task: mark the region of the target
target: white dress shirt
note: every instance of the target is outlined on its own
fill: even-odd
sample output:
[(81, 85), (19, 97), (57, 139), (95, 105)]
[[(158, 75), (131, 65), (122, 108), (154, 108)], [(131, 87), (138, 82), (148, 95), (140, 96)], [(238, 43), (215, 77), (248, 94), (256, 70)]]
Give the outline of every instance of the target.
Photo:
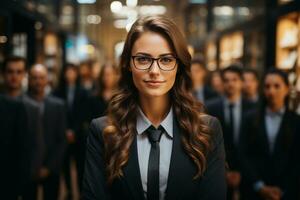
[[(159, 145), (160, 145), (159, 173), (159, 200), (163, 200), (165, 196), (165, 193), (167, 186), (169, 170), (170, 163), (173, 143), (173, 109), (171, 108), (166, 118), (162, 121), (160, 125), (164, 128), (165, 132), (162, 134)], [(145, 198), (147, 199), (147, 178), (149, 155), (150, 157), (151, 144), (145, 131), (152, 125), (148, 119), (144, 114), (140, 108), (137, 117), (136, 129), (138, 134), (137, 137), (137, 142), (138, 158), (141, 177), (142, 184)]]

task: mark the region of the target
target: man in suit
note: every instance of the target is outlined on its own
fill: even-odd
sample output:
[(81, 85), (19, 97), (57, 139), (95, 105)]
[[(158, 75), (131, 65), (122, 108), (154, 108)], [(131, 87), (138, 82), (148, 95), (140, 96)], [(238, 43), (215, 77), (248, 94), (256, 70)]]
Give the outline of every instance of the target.
[(194, 95), (199, 101), (205, 103), (209, 100), (214, 98), (218, 96), (218, 94), (211, 89), (206, 83), (207, 70), (204, 63), (201, 59), (194, 59), (192, 60), (191, 71), (192, 79), (193, 83)]
[(22, 103), (10, 99), (0, 94), (0, 156), (1, 160), (0, 171), (0, 187), (1, 199), (16, 200), (23, 191), (24, 185), (27, 183), (29, 175), (29, 152), (28, 131), (26, 114), (25, 109)]
[(207, 106), (208, 113), (216, 117), (220, 120), (223, 130), (224, 136), (224, 140), (226, 155), (228, 166), (227, 177), (227, 181), (229, 189), (228, 194), (228, 199), (236, 198), (238, 192), (237, 192), (241, 182), (239, 150), (240, 149), (241, 141), (240, 135), (241, 135), (245, 114), (250, 110), (254, 108), (254, 106), (252, 103), (242, 99), (242, 89), (243, 83), (242, 70), (237, 66), (232, 65), (226, 68), (221, 71), (221, 75), (224, 85), (224, 96), (213, 100), (208, 103)]
[(35, 149), (33, 157), (33, 161), (35, 176), (28, 188), (27, 193), (24, 199), (36, 199), (38, 185), (42, 185), (44, 192), (44, 199), (54, 200), (58, 198), (59, 182), (59, 178), (65, 147), (65, 135), (66, 127), (64, 103), (58, 99), (50, 96), (46, 96), (45, 89), (48, 82), (48, 74), (45, 66), (39, 64), (32, 67), (29, 72), (29, 95), (35, 102), (39, 109), (40, 124), (39, 126), (38, 133), (35, 137)]
[[(26, 112), (27, 117), (28, 133), (29, 134), (28, 138), (33, 138), (32, 136), (36, 135), (39, 117), (38, 119), (38, 108), (35, 104), (23, 91), (22, 83), (24, 80), (26, 73), (26, 61), (24, 58), (17, 56), (10, 56), (5, 59), (2, 71), (3, 72), (4, 88), (3, 94), (8, 98), (20, 101), (24, 104)], [(30, 147), (34, 146), (33, 145), (33, 141), (26, 141), (30, 143)], [(27, 170), (32, 170), (32, 166)], [(31, 147), (31, 151), (33, 150)]]

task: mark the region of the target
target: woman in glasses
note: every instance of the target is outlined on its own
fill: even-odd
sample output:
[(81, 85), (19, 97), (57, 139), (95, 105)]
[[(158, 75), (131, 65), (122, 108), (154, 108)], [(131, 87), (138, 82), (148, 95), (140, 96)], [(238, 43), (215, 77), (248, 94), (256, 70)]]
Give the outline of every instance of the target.
[(87, 149), (83, 189), (83, 200), (118, 199), (152, 200), (175, 199), (180, 199), (184, 200), (193, 199), (209, 200), (214, 199), (222, 200), (226, 197), (225, 172), (225, 161), (223, 139), (220, 125), (218, 121), (202, 112), (203, 108), (191, 95), (192, 85), (190, 74), (191, 57), (188, 52), (186, 43), (181, 33), (173, 22), (163, 17), (147, 17), (136, 20), (127, 36), (120, 63), (121, 73), (118, 92), (112, 98), (108, 108), (108, 116), (93, 120), (90, 129), (90, 134), (87, 141)]

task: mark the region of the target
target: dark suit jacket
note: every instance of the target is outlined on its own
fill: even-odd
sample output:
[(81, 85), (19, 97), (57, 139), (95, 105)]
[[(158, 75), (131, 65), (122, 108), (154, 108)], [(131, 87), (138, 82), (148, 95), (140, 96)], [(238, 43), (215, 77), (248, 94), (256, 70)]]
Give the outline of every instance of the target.
[[(213, 90), (209, 87), (210, 86), (205, 85), (204, 84), (203, 91), (204, 102), (201, 102), (205, 104), (211, 100), (216, 98), (220, 96)], [(194, 93), (194, 95), (197, 99), (197, 95), (195, 90)], [(198, 100), (200, 100), (199, 98)]]
[[(300, 199), (300, 195), (299, 191), (300, 185), (299, 179), (300, 175), (299, 161), (300, 145), (300, 116), (291, 111), (286, 111), (283, 117), (275, 143), (273, 152), (270, 152), (269, 144), (266, 131), (266, 126), (264, 117), (265, 113), (263, 112), (259, 114), (253, 112), (248, 114), (247, 118), (247, 123), (245, 127), (244, 137), (243, 160), (243, 174), (247, 181), (249, 190), (249, 197), (251, 192), (254, 193), (253, 189), (253, 185), (256, 181), (260, 180), (264, 181), (266, 185), (271, 185), (280, 187), (284, 191), (284, 195), (283, 199), (289, 199), (293, 200)], [(253, 194), (250, 199), (260, 199)]]
[(72, 106), (68, 106), (67, 95), (67, 89), (64, 87), (57, 90), (54, 93), (55, 96), (61, 99), (65, 102), (67, 118), (67, 129), (71, 129), (75, 132), (77, 141), (82, 139), (84, 134), (83, 131), (83, 127), (84, 119), (85, 121), (88, 117), (88, 96), (87, 92), (78, 85), (75, 88), (74, 97)]
[(45, 149), (45, 154), (43, 158), (43, 166), (47, 167), (50, 171), (50, 173), (59, 174), (61, 167), (65, 149), (66, 145), (65, 130), (66, 132), (66, 124), (65, 109), (64, 104), (61, 100), (54, 97), (49, 96), (44, 99), (44, 111), (42, 123), (43, 123), (43, 134)]
[[(165, 200), (187, 200), (192, 199), (211, 200), (215, 199), (222, 200), (226, 198), (225, 168), (225, 164), (223, 140), (221, 127), (218, 121), (214, 118), (207, 116), (203, 119), (213, 131), (212, 142), (212, 149), (209, 153), (207, 159), (207, 168), (201, 178), (193, 180), (196, 170), (195, 165), (185, 151), (180, 140), (181, 134), (175, 119), (174, 125), (173, 146), (168, 181)], [(102, 131), (106, 124), (106, 116), (92, 121), (88, 138), (85, 170), (82, 195), (83, 200), (127, 199), (136, 200), (143, 200), (144, 198), (138, 161), (137, 150), (137, 142), (135, 138), (131, 149), (128, 162), (123, 169), (124, 176), (114, 181), (109, 188), (106, 183), (103, 141), (102, 135)]]
[(20, 193), (29, 176), (29, 152), (28, 131), (27, 121), (25, 108), (23, 104), (19, 102), (12, 100), (0, 95), (0, 157), (1, 161), (0, 168), (0, 189), (1, 199), (16, 199), (18, 194)]
[(239, 158), (240, 156), (239, 151), (240, 145), (244, 145), (241, 142), (242, 133), (243, 131), (243, 127), (246, 121), (245, 122), (245, 117), (246, 113), (253, 109), (255, 109), (255, 105), (254, 104), (243, 99), (242, 100), (242, 112), (241, 117), (242, 117), (240, 126), (239, 141), (240, 141), (238, 145), (235, 145), (233, 137), (233, 133), (229, 131), (229, 129), (225, 121), (224, 106), (224, 99), (222, 98), (218, 98), (209, 102), (206, 106), (208, 113), (213, 116), (219, 119), (222, 127), (223, 129), (224, 140), (226, 155), (226, 159), (228, 163), (230, 169), (235, 170), (239, 170), (240, 168), (240, 163)]

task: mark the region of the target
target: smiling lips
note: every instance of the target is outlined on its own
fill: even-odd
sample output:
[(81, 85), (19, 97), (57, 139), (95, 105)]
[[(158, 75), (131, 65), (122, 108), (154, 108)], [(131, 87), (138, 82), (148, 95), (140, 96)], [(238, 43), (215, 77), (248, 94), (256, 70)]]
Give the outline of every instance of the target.
[(157, 87), (161, 85), (161, 84), (165, 82), (165, 81), (151, 80), (145, 80), (144, 82), (149, 86), (153, 87)]

